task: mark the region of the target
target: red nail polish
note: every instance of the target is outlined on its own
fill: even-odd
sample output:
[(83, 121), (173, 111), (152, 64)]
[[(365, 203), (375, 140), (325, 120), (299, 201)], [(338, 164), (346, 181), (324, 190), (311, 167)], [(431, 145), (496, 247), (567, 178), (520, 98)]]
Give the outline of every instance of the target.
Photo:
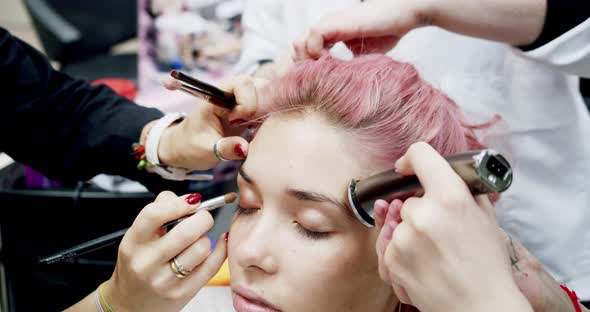
[(186, 202), (190, 205), (194, 205), (200, 202), (202, 198), (202, 195), (198, 193), (193, 193), (186, 198)]
[(230, 125), (233, 126), (235, 126), (246, 122), (245, 120), (241, 119), (238, 119), (230, 121)]
[(227, 242), (229, 238), (229, 232), (226, 232), (224, 235), (224, 240)]
[(246, 158), (246, 156), (240, 144), (236, 144), (234, 147), (234, 151), (237, 156), (242, 158)]

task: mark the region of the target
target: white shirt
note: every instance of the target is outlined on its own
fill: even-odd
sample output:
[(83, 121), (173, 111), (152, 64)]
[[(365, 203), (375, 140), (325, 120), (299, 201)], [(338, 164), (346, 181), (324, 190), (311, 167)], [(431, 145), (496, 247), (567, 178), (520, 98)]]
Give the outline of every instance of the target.
[[(516, 238), (538, 258), (558, 281), (575, 290), (581, 299), (590, 299), (590, 117), (578, 90), (579, 78), (566, 73), (590, 76), (590, 19), (544, 46), (526, 53), (507, 45), (458, 35), (433, 27), (426, 27), (412, 31), (388, 54), (396, 59), (414, 64), (425, 79), (441, 89), (457, 102), (470, 122), (485, 122), (498, 114), (504, 119), (481, 137), (488, 146), (499, 151), (508, 158), (514, 170), (514, 183), (496, 205), (498, 219), (502, 227)], [(245, 33), (243, 40), (243, 53), (236, 71), (246, 71), (262, 59), (274, 59), (289, 52), (292, 42), (325, 13), (343, 8), (358, 1), (352, 0), (249, 0), (243, 18)]]

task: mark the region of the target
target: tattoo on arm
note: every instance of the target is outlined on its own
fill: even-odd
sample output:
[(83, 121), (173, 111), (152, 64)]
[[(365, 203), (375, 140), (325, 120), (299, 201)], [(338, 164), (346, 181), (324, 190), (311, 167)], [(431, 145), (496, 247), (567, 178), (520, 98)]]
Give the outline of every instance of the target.
[(508, 234), (509, 240), (509, 247), (508, 245), (510, 259), (511, 265), (514, 268), (518, 271), (520, 272), (521, 271), (519, 267), (518, 266), (519, 259), (514, 245), (512, 237), (509, 235)]

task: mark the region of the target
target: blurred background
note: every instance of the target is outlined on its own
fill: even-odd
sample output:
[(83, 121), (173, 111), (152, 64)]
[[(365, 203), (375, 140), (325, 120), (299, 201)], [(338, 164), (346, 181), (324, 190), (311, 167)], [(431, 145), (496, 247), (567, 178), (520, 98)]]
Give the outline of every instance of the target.
[[(133, 1), (110, 0), (92, 1), (66, 0), (1, 0), (0, 5), (0, 26), (44, 53), (55, 67), (75, 77), (97, 84), (106, 84), (118, 93), (146, 106), (153, 106), (165, 111), (190, 111), (196, 100), (181, 92), (170, 92), (162, 87), (162, 80), (167, 78), (171, 69), (178, 69), (215, 85), (227, 75), (239, 57), (241, 30), (240, 20), (244, 1), (196, 0), (177, 1), (173, 0)], [(92, 292), (99, 283), (109, 278), (114, 268), (117, 244), (70, 261), (44, 266), (36, 264), (39, 258), (89, 240), (130, 226), (138, 211), (154, 199), (154, 195), (141, 185), (121, 177), (101, 175), (87, 182), (66, 183), (51, 180), (31, 168), (15, 162), (0, 151), (0, 311), (60, 311)], [(235, 189), (235, 164), (225, 163), (211, 171), (216, 178), (210, 182), (168, 183), (152, 186), (158, 189), (172, 189), (179, 193), (200, 192), (206, 199)], [(213, 240), (227, 229), (233, 213), (233, 206), (215, 212), (216, 226), (209, 234)]]

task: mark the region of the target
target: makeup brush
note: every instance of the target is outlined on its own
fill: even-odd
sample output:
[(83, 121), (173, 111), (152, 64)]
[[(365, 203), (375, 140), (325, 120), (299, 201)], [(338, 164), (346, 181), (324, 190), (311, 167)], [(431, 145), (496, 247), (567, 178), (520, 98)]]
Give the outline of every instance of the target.
[(173, 90), (177, 89), (189, 94), (203, 99), (213, 104), (226, 109), (233, 109), (236, 104), (236, 100), (234, 94), (222, 90), (216, 87), (199, 80), (193, 77), (187, 75), (179, 71), (173, 70), (170, 74), (176, 81), (166, 84), (166, 88)]
[[(119, 242), (125, 234), (129, 228), (127, 228), (114, 232), (92, 240), (83, 243), (65, 250), (60, 251), (52, 255), (41, 258), (38, 262), (40, 264), (51, 264), (73, 258), (101, 249)], [(193, 213), (173, 221), (171, 221), (163, 225), (168, 231), (185, 219), (200, 211), (211, 211), (234, 202), (237, 198), (237, 193), (231, 192), (224, 195), (220, 196), (204, 201)]]

